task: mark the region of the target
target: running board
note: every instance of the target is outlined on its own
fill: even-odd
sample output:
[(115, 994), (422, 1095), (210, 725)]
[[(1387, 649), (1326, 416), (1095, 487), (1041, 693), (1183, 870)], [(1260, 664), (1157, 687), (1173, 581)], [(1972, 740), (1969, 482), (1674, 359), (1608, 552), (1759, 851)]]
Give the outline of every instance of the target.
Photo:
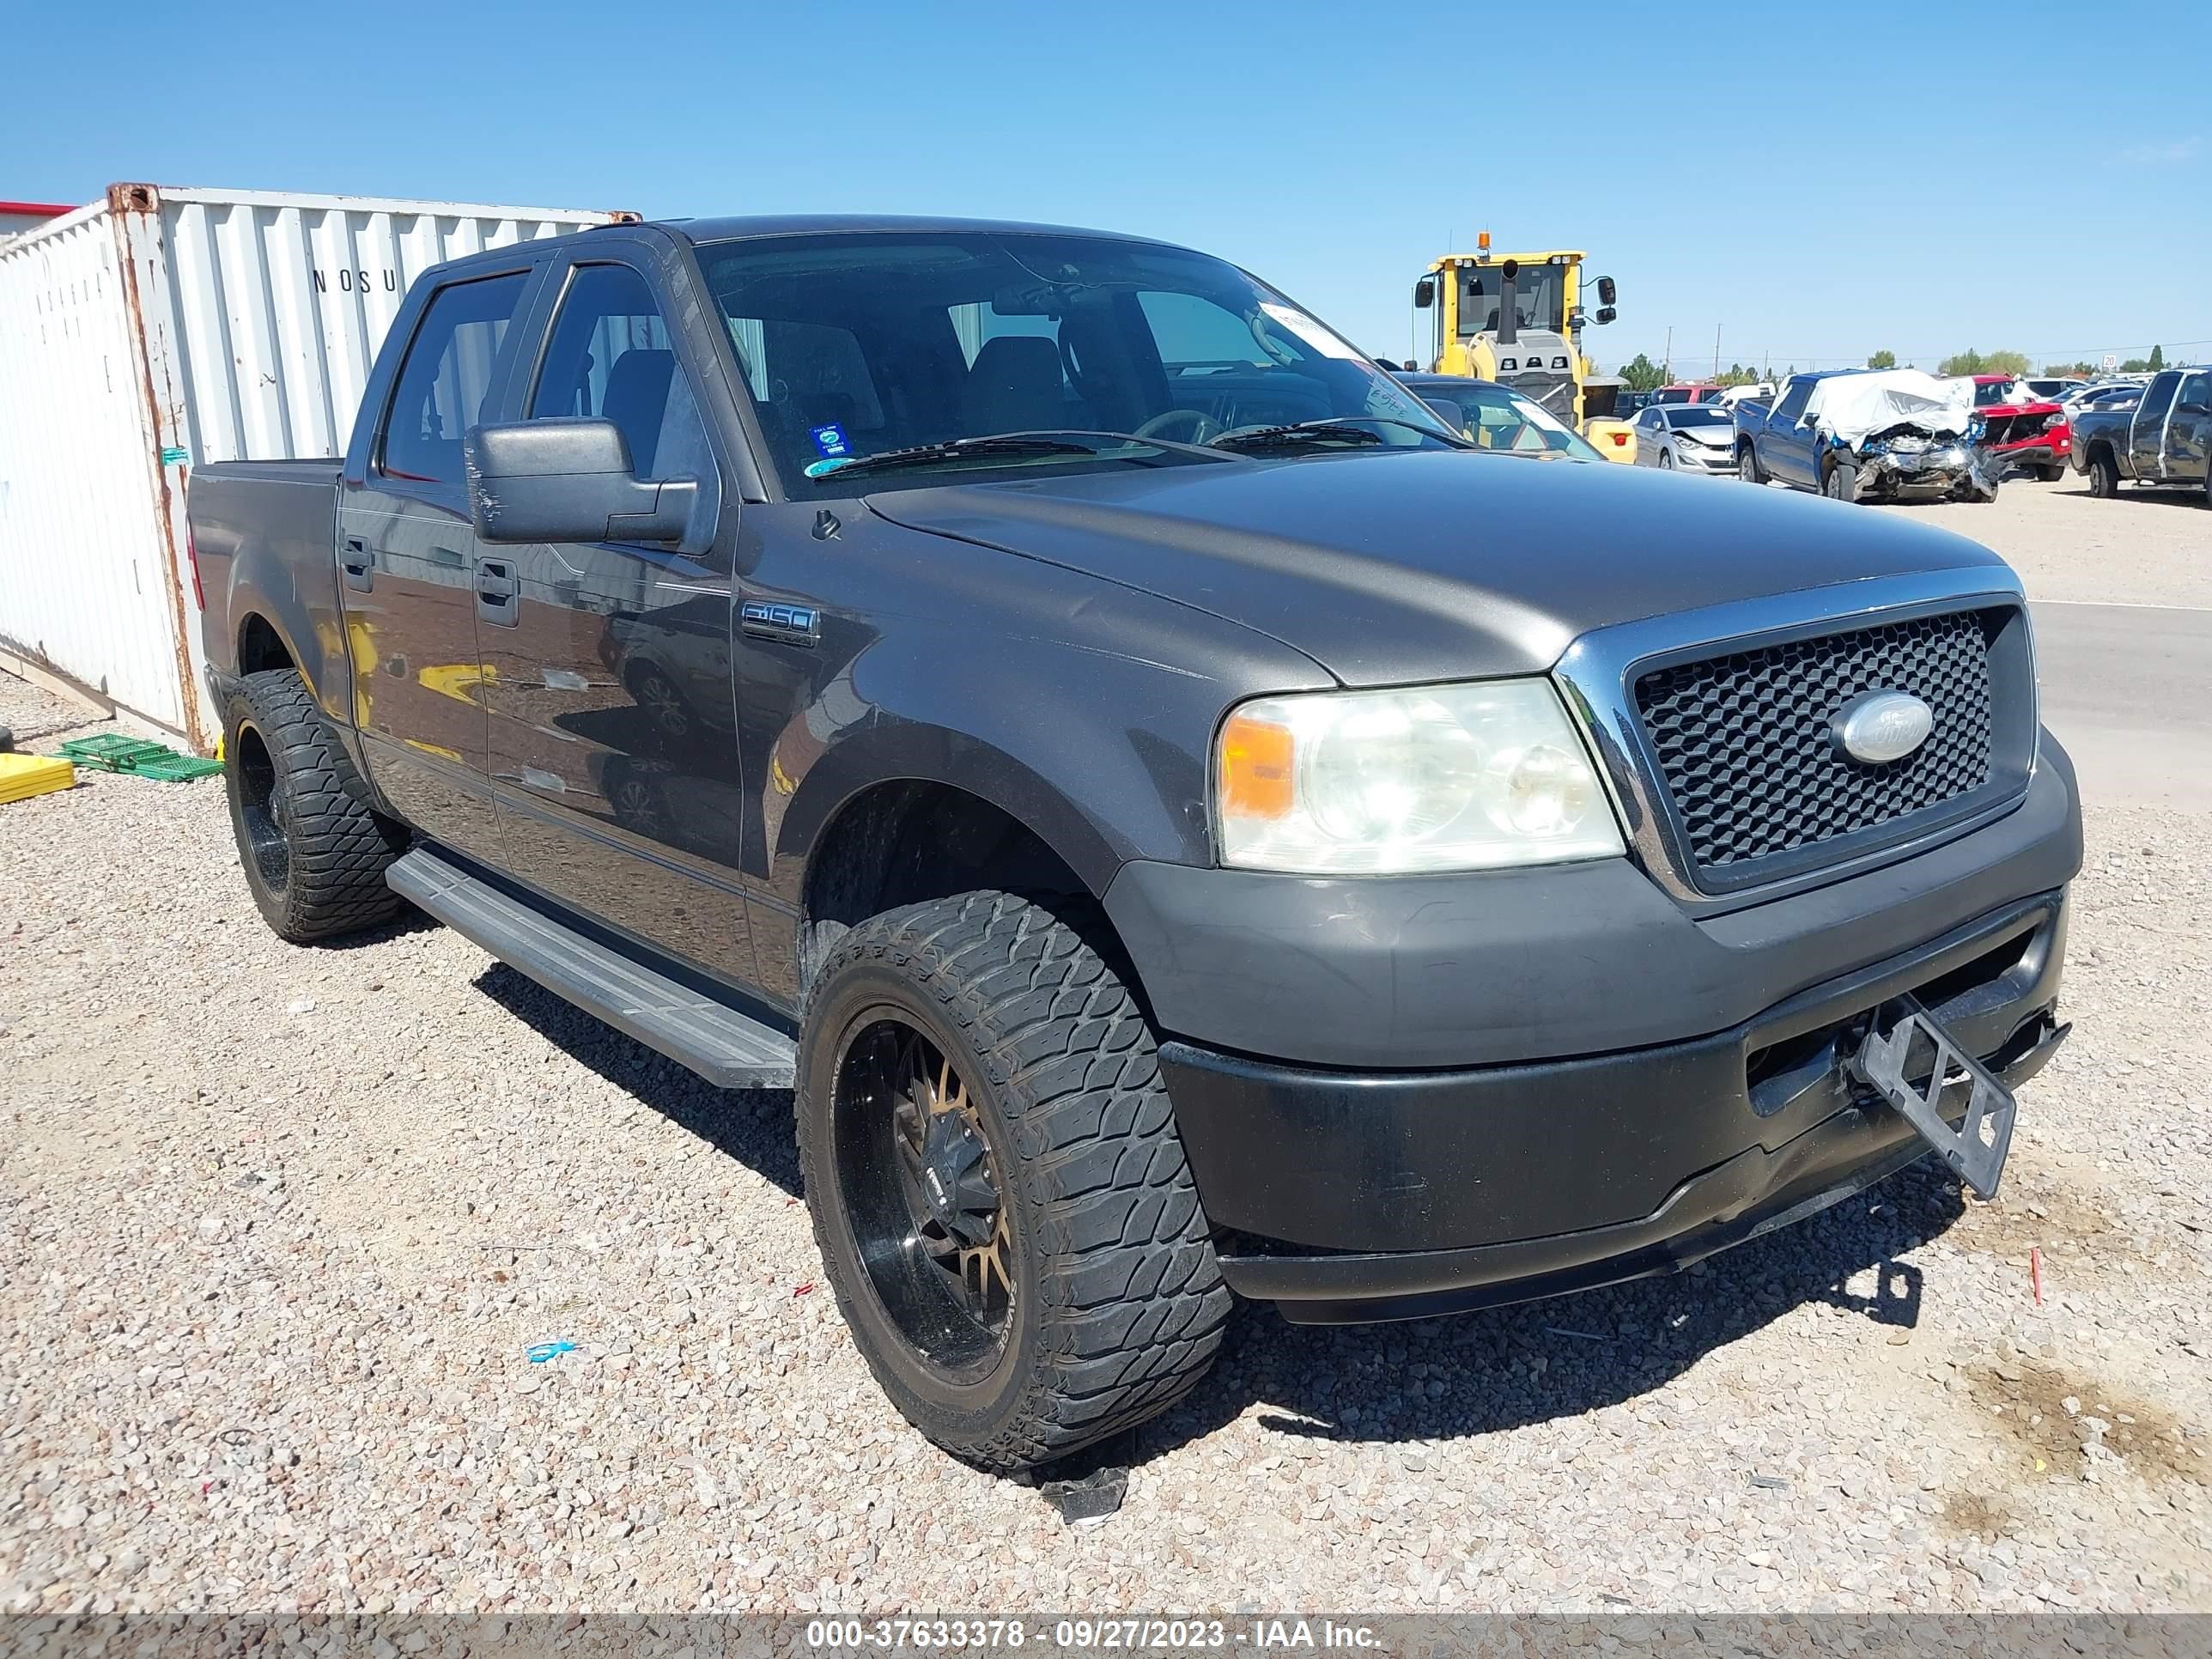
[(420, 847), (400, 858), (386, 869), (386, 882), (395, 892), (549, 991), (675, 1060), (721, 1088), (789, 1087), (795, 1079), (795, 1044), (790, 1037), (658, 972), (558, 921)]

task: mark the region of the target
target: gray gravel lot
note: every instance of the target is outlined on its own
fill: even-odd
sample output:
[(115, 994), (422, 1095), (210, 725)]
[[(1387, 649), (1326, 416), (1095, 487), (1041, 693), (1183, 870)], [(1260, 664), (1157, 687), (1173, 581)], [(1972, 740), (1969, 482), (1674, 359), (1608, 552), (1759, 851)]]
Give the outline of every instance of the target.
[[(2092, 804), (2090, 863), (2077, 890), (2067, 1000), (2077, 1036), (2027, 1091), (2002, 1196), (1984, 1206), (1921, 1171), (1680, 1277), (1452, 1321), (1330, 1334), (1243, 1310), (1212, 1379), (1133, 1443), (1127, 1503), (1098, 1526), (1072, 1529), (1032, 1486), (983, 1477), (939, 1455), (886, 1406), (838, 1324), (799, 1200), (787, 1097), (721, 1095), (428, 925), (399, 926), (343, 949), (295, 950), (265, 932), (238, 877), (220, 787), (93, 775), (72, 792), (0, 809), (1, 1265), (10, 1317), (0, 1331), (0, 1591), (9, 1609), (1547, 1609), (2212, 1608), (2212, 817), (2116, 800)], [(2121, 532), (2132, 574), (2069, 574), (2043, 541), (2067, 539), (2068, 489), (2029, 485), (1950, 517), (2005, 550), (2016, 514), (2038, 597), (2069, 581), (2205, 596)], [(52, 700), (0, 675), (0, 723), (33, 731), (70, 718)], [(2173, 520), (2185, 552), (2212, 516), (2083, 499), (2082, 507)], [(525, 1349), (556, 1338), (577, 1348), (538, 1366)]]

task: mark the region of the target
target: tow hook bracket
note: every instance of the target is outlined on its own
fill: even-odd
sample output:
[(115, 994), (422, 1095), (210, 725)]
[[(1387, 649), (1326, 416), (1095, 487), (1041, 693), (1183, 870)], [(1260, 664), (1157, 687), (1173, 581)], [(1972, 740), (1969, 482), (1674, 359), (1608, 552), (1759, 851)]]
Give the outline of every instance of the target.
[[(1959, 1046), (1916, 1000), (1906, 996), (1880, 1011), (1849, 1066), (1907, 1121), (1976, 1194), (1985, 1201), (1995, 1197), (2008, 1153), (2016, 1112), (2015, 1097), (1999, 1079)], [(1940, 1110), (1946, 1091), (1959, 1081), (1971, 1085), (1966, 1115), (1955, 1129)], [(1895, 1011), (1895, 1019), (1885, 1034), (1882, 1015)]]

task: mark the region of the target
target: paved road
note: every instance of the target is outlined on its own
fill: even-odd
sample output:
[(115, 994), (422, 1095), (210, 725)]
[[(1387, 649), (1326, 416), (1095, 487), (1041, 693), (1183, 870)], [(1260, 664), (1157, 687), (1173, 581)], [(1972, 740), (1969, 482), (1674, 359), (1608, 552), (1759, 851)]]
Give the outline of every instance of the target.
[(2087, 801), (2122, 805), (2153, 805), (2212, 813), (2212, 609), (2044, 602), (2033, 605), (2045, 719), (2075, 761)]

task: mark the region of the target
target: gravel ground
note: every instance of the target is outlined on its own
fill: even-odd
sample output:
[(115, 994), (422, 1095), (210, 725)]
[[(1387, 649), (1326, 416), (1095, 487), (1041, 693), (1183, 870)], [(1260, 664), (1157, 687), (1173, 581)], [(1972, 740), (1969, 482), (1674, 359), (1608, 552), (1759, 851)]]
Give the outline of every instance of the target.
[(2089, 495), (2086, 478), (2070, 472), (2057, 483), (2016, 477), (2004, 482), (1994, 503), (1941, 503), (1877, 507), (1933, 522), (1998, 549), (2021, 574), (2031, 599), (2039, 602), (2114, 603), (2201, 607), (2212, 605), (2212, 520), (2201, 490), (2140, 491), (2128, 485), (2115, 501), (2100, 501)]
[[(1209, 1382), (1119, 1452), (1132, 1471), (1119, 1514), (1073, 1528), (1033, 1486), (983, 1477), (939, 1455), (887, 1407), (840, 1327), (798, 1198), (787, 1096), (720, 1095), (427, 924), (392, 928), (345, 949), (293, 950), (264, 931), (237, 874), (220, 787), (90, 775), (77, 790), (0, 809), (0, 1271), (12, 1316), (0, 1330), (0, 1593), (9, 1610), (1343, 1609), (2212, 1609), (2212, 818), (2118, 805), (2093, 807), (2067, 986), (2077, 1037), (2027, 1091), (2002, 1199), (1985, 1207), (1918, 1172), (1681, 1277), (1456, 1320), (1343, 1333), (1301, 1331), (1245, 1309)], [(36, 732), (70, 718), (53, 702), (0, 675), (0, 723)], [(558, 1338), (576, 1350), (534, 1366), (525, 1349)]]

